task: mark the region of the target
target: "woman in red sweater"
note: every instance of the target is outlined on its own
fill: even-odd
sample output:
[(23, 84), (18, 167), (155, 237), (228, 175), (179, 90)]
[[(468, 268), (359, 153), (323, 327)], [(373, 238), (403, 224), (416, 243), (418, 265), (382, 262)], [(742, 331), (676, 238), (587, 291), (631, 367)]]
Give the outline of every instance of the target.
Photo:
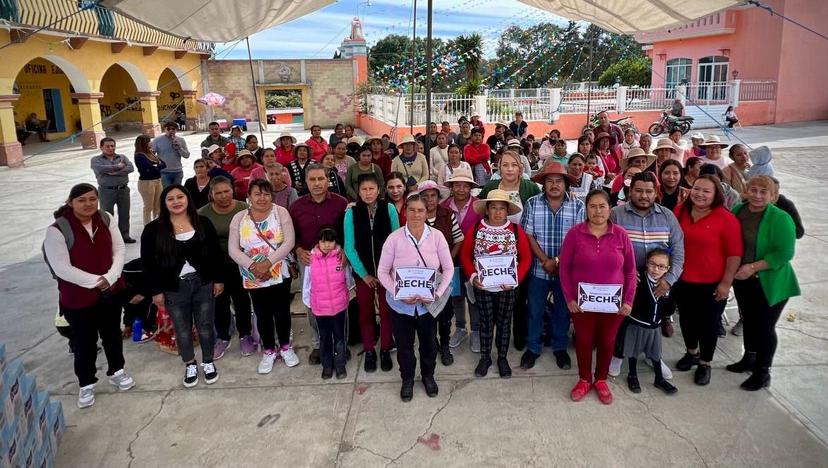
[(672, 288), (679, 311), (681, 328), (687, 352), (676, 364), (677, 371), (688, 371), (698, 365), (693, 381), (698, 385), (706, 385), (710, 382), (711, 372), (710, 366), (718, 340), (718, 328), (736, 272), (740, 266), (743, 249), (740, 221), (724, 207), (724, 196), (720, 180), (716, 176), (702, 175), (695, 180), (688, 199), (674, 209), (684, 234), (685, 260), (682, 275)]
[[(480, 360), (475, 370), (476, 377), (484, 377), (492, 363), (491, 356), (493, 330), (496, 320), (497, 330), (496, 340), (498, 355), (497, 363), (500, 377), (507, 378), (511, 376), (511, 368), (507, 359), (513, 310), (517, 297), (517, 286), (525, 277), (531, 265), (531, 252), (528, 239), (521, 226), (508, 220), (508, 216), (521, 212), (521, 207), (511, 201), (509, 194), (502, 190), (496, 189), (489, 192), (487, 199), (478, 200), (473, 203), (474, 211), (485, 217), (465, 233), (460, 255), (460, 259), (463, 271), (475, 288), (475, 295), (480, 317)], [(496, 281), (489, 282), (480, 263), (481, 259), (494, 256), (502, 257), (508, 261), (510, 257), (513, 262), (510, 267), (517, 276), (517, 281), (511, 285)]]
[(489, 163), (491, 155), (491, 151), (489, 145), (482, 142), (483, 132), (480, 128), (473, 128), (471, 132), (471, 142), (466, 145), (463, 150), (464, 160), (471, 166), (475, 181), (478, 185), (483, 186), (488, 182), (491, 177), (491, 167)]
[[(612, 404), (613, 398), (606, 381), (617, 332), (624, 317), (630, 314), (635, 293), (637, 276), (633, 246), (625, 230), (619, 226), (609, 221), (610, 207), (609, 197), (605, 191), (598, 189), (590, 192), (586, 198), (587, 221), (573, 226), (565, 236), (562, 246), (559, 269), (564, 297), (572, 317), (576, 335), (576, 352), (580, 379), (569, 395), (575, 401), (581, 401), (594, 385), (601, 403)], [(596, 365), (593, 383), (592, 362), (592, 351), (596, 348)]]

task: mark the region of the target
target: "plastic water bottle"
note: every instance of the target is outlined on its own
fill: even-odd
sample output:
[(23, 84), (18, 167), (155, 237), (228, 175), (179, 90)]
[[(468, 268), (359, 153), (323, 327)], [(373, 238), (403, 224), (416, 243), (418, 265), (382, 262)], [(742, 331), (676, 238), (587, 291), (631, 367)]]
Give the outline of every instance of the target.
[(140, 317), (135, 317), (132, 327), (132, 334), (133, 332), (132, 340), (135, 342), (140, 342), (142, 337), (143, 331), (143, 319)]

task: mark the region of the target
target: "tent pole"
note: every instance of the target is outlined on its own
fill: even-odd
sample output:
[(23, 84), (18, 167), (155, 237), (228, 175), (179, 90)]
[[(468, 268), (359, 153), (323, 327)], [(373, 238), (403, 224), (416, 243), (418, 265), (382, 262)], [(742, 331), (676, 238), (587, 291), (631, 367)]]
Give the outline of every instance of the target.
[[(247, 47), (248, 56), (251, 78), (251, 83), (253, 91), (253, 97), (256, 104), (257, 117), (259, 125), (259, 130), (260, 136), (259, 145), (263, 147), (265, 144), (263, 136), (263, 126), (264, 124), (261, 120), (261, 111), (259, 103), (255, 77), (253, 67), (249, 36), (245, 38)], [(266, 115), (265, 120), (266, 122)]]
[(410, 116), (409, 128), (410, 126), (410, 132), (413, 137), (414, 133), (413, 131), (414, 123), (414, 108), (416, 81), (416, 30), (417, 8), (417, 0), (413, 0), (413, 29), (412, 36), (411, 59), (411, 78), (410, 82), (411, 90)]
[(424, 143), (424, 150), (427, 162), (430, 162), (430, 153), (431, 141), (430, 136), (431, 114), (431, 101), (433, 82), (432, 76), (433, 66), (432, 30), (433, 16), (433, 0), (428, 0), (427, 5), (427, 23), (426, 64), (426, 92), (425, 97), (426, 125)]

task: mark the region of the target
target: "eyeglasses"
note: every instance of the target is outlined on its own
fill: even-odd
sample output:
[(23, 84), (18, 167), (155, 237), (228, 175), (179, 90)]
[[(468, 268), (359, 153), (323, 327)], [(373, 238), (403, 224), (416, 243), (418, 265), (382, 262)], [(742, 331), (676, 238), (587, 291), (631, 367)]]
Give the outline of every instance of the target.
[(646, 264), (650, 267), (660, 270), (664, 271), (669, 270), (670, 266), (668, 265), (663, 265), (655, 263), (655, 262), (650, 261)]

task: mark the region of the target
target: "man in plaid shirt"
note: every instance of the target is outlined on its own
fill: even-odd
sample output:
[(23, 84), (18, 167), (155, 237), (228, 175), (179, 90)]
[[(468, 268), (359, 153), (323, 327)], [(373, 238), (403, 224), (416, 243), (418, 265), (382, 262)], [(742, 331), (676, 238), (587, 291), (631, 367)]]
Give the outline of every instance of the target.
[(558, 162), (552, 162), (532, 178), (535, 182), (543, 184), (543, 192), (529, 199), (525, 204), (521, 223), (528, 237), (533, 254), (533, 263), (528, 280), (528, 326), (527, 347), (521, 359), (521, 367), (525, 369), (533, 368), (536, 360), (542, 353), (541, 333), (544, 322), (544, 315), (548, 316), (551, 327), (552, 348), (559, 368), (568, 369), (572, 366), (567, 350), (570, 318), (563, 295), (560, 279), (558, 275), (559, 254), (563, 240), (570, 228), (585, 220), (585, 206), (583, 202), (569, 193), (569, 185), (572, 181), (565, 168)]

